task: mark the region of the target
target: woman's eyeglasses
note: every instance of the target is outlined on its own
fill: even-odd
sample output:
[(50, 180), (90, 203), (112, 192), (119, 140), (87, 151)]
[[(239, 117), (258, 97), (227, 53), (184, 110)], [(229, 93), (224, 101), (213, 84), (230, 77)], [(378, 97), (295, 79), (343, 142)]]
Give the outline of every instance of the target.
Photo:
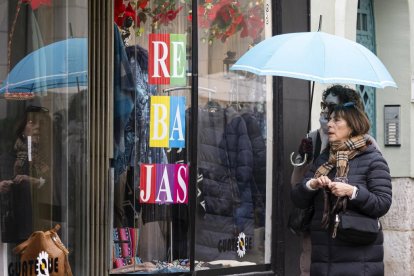
[(324, 102), (321, 102), (320, 105), (322, 110), (323, 110), (327, 109), (325, 108), (332, 109), (337, 105), (334, 103), (328, 103), (328, 104)]

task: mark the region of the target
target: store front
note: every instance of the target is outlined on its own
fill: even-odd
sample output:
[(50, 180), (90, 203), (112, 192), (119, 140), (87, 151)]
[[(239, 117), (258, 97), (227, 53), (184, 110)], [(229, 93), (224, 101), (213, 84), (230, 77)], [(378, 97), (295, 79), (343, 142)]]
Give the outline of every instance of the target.
[[(251, 271), (257, 270), (254, 265), (265, 265), (266, 185), (266, 159), (271, 121), (267, 111), (269, 107), (266, 92), (266, 78), (242, 72), (233, 72), (228, 69), (247, 49), (265, 38), (265, 1), (199, 1), (197, 12), (191, 13), (191, 2), (158, 1), (143, 3), (135, 12), (145, 20), (130, 22), (126, 11), (130, 8), (121, 1), (115, 1), (115, 64), (115, 89), (114, 148), (114, 186), (113, 273), (138, 272), (182, 272), (215, 270), (230, 267), (250, 266)], [(125, 77), (116, 78), (121, 69), (116, 62), (118, 55), (127, 58)], [(130, 110), (126, 111), (125, 97), (128, 97)], [(197, 80), (193, 73), (199, 74)]]
[[(33, 268), (32, 273), (38, 273), (35, 263), (28, 268), (23, 268), (23, 261), (12, 250), (36, 231), (46, 231), (60, 224), (59, 237), (69, 251), (68, 260), (74, 275), (119, 275), (129, 273), (170, 273), (202, 275), (283, 272), (283, 202), (280, 183), (284, 181), (280, 162), (281, 137), (280, 116), (275, 115), (283, 105), (283, 95), (273, 98), (273, 91), (283, 90), (277, 80), (239, 71), (230, 71), (232, 64), (251, 47), (281, 30), (281, 3), (268, 1), (116, 1), (104, 4), (97, 1), (60, 2), (56, 1), (20, 1), (2, 1), (0, 31), (3, 54), (0, 59), (0, 180), (1, 212), (0, 275), (18, 275)], [(50, 257), (49, 270), (54, 270)]]

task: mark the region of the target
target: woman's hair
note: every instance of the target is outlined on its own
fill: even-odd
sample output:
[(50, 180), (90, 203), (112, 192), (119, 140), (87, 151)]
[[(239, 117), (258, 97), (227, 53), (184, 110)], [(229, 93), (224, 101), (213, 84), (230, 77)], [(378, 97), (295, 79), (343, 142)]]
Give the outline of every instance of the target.
[(368, 133), (370, 129), (370, 123), (366, 113), (353, 102), (345, 102), (347, 103), (337, 105), (333, 110), (332, 117), (335, 119), (341, 118), (345, 120), (352, 131), (351, 136), (363, 135)]
[(33, 106), (28, 106), (25, 110), (24, 116), (18, 125), (17, 129), (16, 130), (16, 134), (20, 139), (24, 139), (23, 134), (28, 121), (33, 118), (29, 118), (31, 113), (35, 113), (39, 115), (45, 115), (41, 117), (45, 120), (44, 123), (46, 123), (42, 126), (47, 127), (50, 125), (49, 110), (43, 107)]
[(325, 90), (322, 95), (322, 101), (325, 101), (328, 95), (337, 96), (339, 100), (339, 104), (342, 104), (348, 102), (352, 102), (356, 104), (356, 106), (362, 110), (364, 110), (364, 106), (361, 100), (361, 98), (358, 92), (351, 88), (345, 86), (339, 85), (333, 85)]

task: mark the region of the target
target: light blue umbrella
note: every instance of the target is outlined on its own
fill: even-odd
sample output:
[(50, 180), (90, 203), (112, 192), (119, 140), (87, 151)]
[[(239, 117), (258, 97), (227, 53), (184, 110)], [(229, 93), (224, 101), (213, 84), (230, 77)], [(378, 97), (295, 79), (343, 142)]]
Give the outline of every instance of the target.
[(244, 54), (229, 70), (242, 70), (251, 72), (260, 75), (269, 75), (289, 77), (324, 83), (352, 84), (365, 85), (379, 88), (383, 88), (388, 86), (397, 87), (395, 82), (381, 61), (369, 50), (363, 46), (350, 40), (337, 36), (317, 31), (319, 32), (302, 32), (277, 35), (261, 42)]
[[(278, 35), (266, 39), (255, 46), (243, 55), (229, 70), (242, 70), (254, 73), (260, 75), (268, 75), (288, 77), (312, 81), (313, 82), (310, 95), (309, 114), (310, 118), (312, 105), (314, 85), (314, 82), (329, 84), (354, 84), (370, 86), (378, 88), (384, 88), (388, 86), (397, 87), (395, 82), (381, 61), (367, 48), (353, 41), (337, 36), (318, 31), (319, 32), (303, 32)], [(290, 155), (292, 165), (297, 166), (303, 165), (306, 161), (306, 153), (302, 163), (297, 164), (293, 162), (292, 158), (294, 153)], [(308, 133), (310, 130), (310, 119), (308, 122)]]
[(5, 95), (13, 99), (13, 94), (27, 94), (45, 91), (58, 88), (87, 86), (87, 80), (88, 48), (86, 38), (70, 38), (68, 39), (53, 43), (38, 49), (24, 57), (21, 61), (17, 63), (2, 83), (0, 90), (0, 95)]

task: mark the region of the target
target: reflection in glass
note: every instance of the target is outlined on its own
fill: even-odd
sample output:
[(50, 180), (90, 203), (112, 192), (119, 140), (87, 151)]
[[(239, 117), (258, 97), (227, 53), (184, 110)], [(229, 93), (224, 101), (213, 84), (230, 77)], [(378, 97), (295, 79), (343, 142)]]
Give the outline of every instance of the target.
[(200, 41), (199, 48), (199, 103), (198, 110), (199, 116), (198, 127), (199, 131), (197, 148), (198, 156), (198, 187), (196, 229), (196, 269), (217, 268), (228, 266), (238, 266), (264, 263), (265, 196), (266, 192), (266, 142), (267, 138), (266, 121), (266, 105), (265, 78), (244, 72), (236, 73), (227, 69), (252, 46), (264, 39), (263, 1), (250, 2), (242, 1), (200, 1), (198, 17), (200, 25), (199, 32)]
[[(70, 252), (69, 262), (75, 275), (81, 275), (81, 230), (85, 223), (81, 206), (81, 190), (86, 187), (87, 149), (87, 76), (87, 7), (86, 1), (77, 1), (76, 6), (49, 1), (3, 1), (0, 18), (9, 20), (1, 20), (1, 47), (7, 50), (7, 54), (0, 56), (0, 182), (9, 184), (7, 189), (0, 188), (1, 244), (3, 267), (17, 268), (19, 264), (19, 256), (12, 253), (12, 249), (18, 244), (28, 238), (33, 231), (47, 231), (57, 224), (61, 225), (59, 235)], [(75, 60), (73, 55), (67, 53), (76, 49), (76, 68), (69, 64)], [(83, 42), (79, 48), (69, 44), (74, 40)], [(58, 43), (64, 47), (55, 48)], [(69, 28), (71, 33), (66, 33)]]

